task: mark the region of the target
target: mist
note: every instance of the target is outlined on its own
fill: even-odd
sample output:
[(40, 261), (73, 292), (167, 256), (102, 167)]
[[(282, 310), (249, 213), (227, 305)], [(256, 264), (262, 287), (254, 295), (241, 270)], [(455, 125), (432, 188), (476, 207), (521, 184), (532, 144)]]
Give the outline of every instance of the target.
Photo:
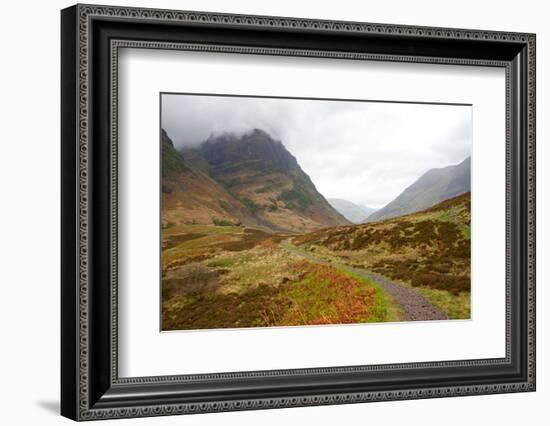
[(311, 100), (177, 94), (163, 94), (161, 101), (161, 124), (178, 149), (198, 146), (212, 135), (227, 133), (242, 134), (256, 128), (264, 130), (274, 138), (280, 140), (295, 157), (302, 168), (311, 178), (319, 191), (327, 198), (342, 198), (359, 204), (377, 207), (385, 205), (430, 168), (443, 167), (459, 163), (471, 154), (472, 128), (472, 106), (457, 105)]

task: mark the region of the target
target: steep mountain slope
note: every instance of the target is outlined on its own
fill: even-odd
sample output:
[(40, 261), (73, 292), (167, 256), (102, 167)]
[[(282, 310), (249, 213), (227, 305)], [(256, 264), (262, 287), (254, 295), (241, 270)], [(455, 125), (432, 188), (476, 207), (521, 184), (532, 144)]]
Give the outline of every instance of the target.
[(182, 151), (183, 155), (192, 166), (203, 171), (225, 188), (227, 192), (244, 205), (252, 215), (275, 230), (297, 232), (305, 232), (329, 226), (350, 224), (347, 220), (335, 210), (317, 190), (309, 177), (301, 168), (294, 157), (289, 153), (281, 142), (273, 139), (265, 132), (257, 128), (243, 135), (226, 134), (219, 136), (211, 137), (197, 148)]
[(423, 210), (437, 203), (464, 193), (470, 191), (470, 156), (459, 164), (442, 168), (435, 168), (428, 171), (415, 182), (404, 190), (400, 195), (384, 207), (369, 216), (368, 221), (375, 221), (403, 215)]
[(251, 226), (262, 226), (261, 221), (249, 212), (246, 207), (227, 192), (224, 188), (203, 172), (190, 166), (174, 147), (172, 142), (164, 130), (161, 135), (162, 153), (162, 218), (163, 226), (170, 224), (188, 224), (192, 223), (201, 224), (226, 223), (241, 223)]
[(372, 213), (376, 211), (375, 209), (366, 206), (358, 205), (350, 201), (342, 199), (334, 198), (326, 199), (332, 207), (333, 207), (348, 220), (353, 223), (358, 224), (364, 222)]

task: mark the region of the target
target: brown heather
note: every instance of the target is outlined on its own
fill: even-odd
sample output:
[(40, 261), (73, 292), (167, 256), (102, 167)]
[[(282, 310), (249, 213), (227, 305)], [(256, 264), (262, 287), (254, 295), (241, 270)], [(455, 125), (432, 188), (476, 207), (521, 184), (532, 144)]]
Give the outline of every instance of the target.
[(322, 230), (294, 238), (292, 242), (305, 248), (340, 260), (353, 266), (365, 268), (397, 280), (416, 286), (444, 290), (456, 295), (470, 291), (470, 192), (441, 203), (425, 211), (389, 220), (350, 227), (341, 227)]
[(470, 318), (470, 195), (465, 194), (421, 212), (388, 220), (359, 225), (328, 228), (298, 236), (292, 236), (293, 247), (325, 260), (327, 264), (314, 263), (285, 248), (283, 241), (291, 239), (291, 235), (264, 231), (227, 223), (211, 224), (174, 224), (163, 228), (162, 279), (162, 329), (167, 330), (337, 324), (394, 321), (402, 320), (400, 306), (370, 279), (344, 270), (342, 265), (376, 273), (401, 284), (413, 287), (452, 318)]

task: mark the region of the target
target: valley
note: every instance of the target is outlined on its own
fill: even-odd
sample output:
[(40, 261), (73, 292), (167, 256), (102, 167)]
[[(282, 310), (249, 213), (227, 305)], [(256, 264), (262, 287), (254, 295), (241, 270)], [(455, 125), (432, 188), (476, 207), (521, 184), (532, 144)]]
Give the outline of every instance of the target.
[[(226, 134), (210, 138), (198, 147), (177, 151), (166, 132), (162, 132), (162, 330), (176, 330), (419, 321), (470, 318), (470, 204), (469, 179), (466, 192), (461, 174), (445, 172), (446, 182), (442, 182), (442, 172), (437, 172), (438, 179), (421, 180), (421, 187), (436, 194), (433, 202), (415, 185), (400, 198), (422, 207), (410, 212), (371, 220), (372, 210), (337, 199), (326, 200), (284, 145), (261, 130), (255, 129), (241, 136)], [(342, 206), (346, 208), (342, 213), (335, 208)], [(386, 211), (398, 211), (390, 206)]]
[(284, 326), (399, 321), (404, 318), (401, 308), (380, 286), (366, 277), (343, 268), (311, 261), (284, 246), (290, 235), (268, 233), (244, 227), (224, 226), (185, 225), (172, 227), (164, 230), (165, 240), (162, 259), (162, 330)]

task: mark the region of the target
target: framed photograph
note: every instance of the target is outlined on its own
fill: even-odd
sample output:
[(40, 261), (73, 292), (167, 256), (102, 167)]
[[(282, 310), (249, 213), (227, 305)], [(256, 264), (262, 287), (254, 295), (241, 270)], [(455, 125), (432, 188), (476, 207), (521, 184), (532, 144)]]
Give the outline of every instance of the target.
[(61, 11), (62, 97), (62, 342), (61, 413), (74, 420), (86, 420), (516, 392), (535, 391), (535, 38), (534, 34), (85, 5), (77, 5)]

